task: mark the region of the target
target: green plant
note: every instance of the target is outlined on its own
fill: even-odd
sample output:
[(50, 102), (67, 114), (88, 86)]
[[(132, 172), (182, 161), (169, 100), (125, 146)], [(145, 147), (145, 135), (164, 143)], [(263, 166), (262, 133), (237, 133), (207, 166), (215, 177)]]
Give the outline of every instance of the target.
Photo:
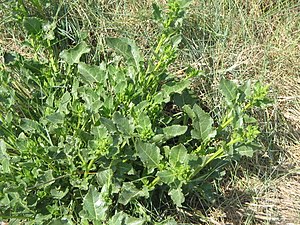
[[(1, 65), (0, 114), (1, 193), (0, 198), (0, 216), (4, 219), (13, 218), (25, 223), (66, 224), (139, 224), (159, 222), (150, 217), (149, 208), (157, 199), (157, 194), (171, 200), (175, 206), (181, 207), (187, 194), (197, 191), (208, 199), (210, 195), (204, 188), (214, 178), (220, 175), (228, 161), (237, 159), (242, 156), (252, 156), (256, 138), (259, 133), (255, 119), (249, 116), (249, 110), (254, 107), (259, 107), (266, 102), (267, 88), (257, 82), (252, 89), (249, 82), (239, 86), (231, 81), (223, 79), (220, 82), (220, 90), (224, 96), (224, 115), (219, 115), (213, 118), (199, 106), (189, 87), (194, 76), (200, 76), (197, 70), (190, 68), (185, 78), (179, 79), (167, 70), (177, 57), (180, 40), (180, 28), (185, 11), (190, 1), (169, 0), (166, 15), (154, 4), (154, 16), (163, 27), (151, 57), (145, 58), (133, 41), (125, 38), (106, 38), (106, 44), (115, 51), (116, 55), (108, 60), (97, 65), (88, 64), (82, 60), (82, 55), (90, 53), (90, 48), (83, 40), (72, 48), (61, 51), (59, 60), (52, 51), (55, 27), (51, 28), (51, 38), (45, 42), (40, 37), (45, 34), (45, 22), (36, 17), (24, 17), (23, 22), (32, 46), (50, 52), (50, 60), (42, 61), (35, 55), (29, 60), (19, 55), (6, 54), (6, 65)], [(173, 106), (176, 110), (172, 110), (167, 106)]]

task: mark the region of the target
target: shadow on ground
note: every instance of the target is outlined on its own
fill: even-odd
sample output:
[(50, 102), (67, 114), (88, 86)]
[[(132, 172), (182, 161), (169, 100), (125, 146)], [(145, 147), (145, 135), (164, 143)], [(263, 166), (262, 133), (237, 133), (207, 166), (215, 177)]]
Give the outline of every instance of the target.
[(270, 131), (270, 127), (266, 129), (262, 141), (266, 140), (270, 141), (270, 133), (272, 133), (272, 142), (264, 143), (266, 147), (265, 151), (257, 154), (251, 161), (246, 160), (241, 163), (231, 166), (228, 170), (228, 179), (226, 179), (216, 186), (220, 187), (218, 195), (218, 199), (215, 204), (208, 206), (201, 203), (201, 198), (195, 197), (191, 204), (192, 210), (186, 210), (184, 213), (186, 217), (185, 220), (189, 220), (189, 224), (205, 224), (226, 225), (259, 224), (272, 224), (276, 225), (287, 224), (300, 224), (300, 133), (299, 124), (288, 118), (281, 111), (276, 116), (271, 118), (269, 122), (273, 124), (272, 126), (282, 126), (276, 128), (276, 132)]
[[(276, 118), (280, 121), (270, 121), (273, 123), (281, 126), (273, 135), (273, 143), (267, 145), (266, 152), (259, 154), (251, 161), (246, 161), (242, 163), (236, 168), (232, 168), (237, 174), (239, 178), (235, 181), (227, 181), (221, 186), (225, 187), (222, 191), (224, 198), (211, 211), (210, 216), (215, 220), (210, 224), (232, 224), (236, 225), (243, 224), (300, 224), (300, 133), (299, 124), (284, 115), (284, 113), (279, 113)], [(270, 140), (270, 136), (266, 139)]]

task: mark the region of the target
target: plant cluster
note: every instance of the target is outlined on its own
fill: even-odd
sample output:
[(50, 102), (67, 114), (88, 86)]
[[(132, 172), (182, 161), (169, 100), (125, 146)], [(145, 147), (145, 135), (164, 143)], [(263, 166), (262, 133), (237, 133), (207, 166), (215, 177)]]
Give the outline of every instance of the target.
[[(166, 14), (155, 4), (153, 8), (156, 20), (161, 24), (161, 33), (151, 55), (146, 58), (139, 50), (134, 41), (124, 38), (106, 38), (106, 45), (114, 50), (114, 55), (98, 64), (86, 63), (83, 56), (90, 53), (91, 49), (86, 42), (82, 41), (72, 48), (64, 49), (57, 55), (56, 20), (46, 22), (43, 18), (23, 16), (22, 22), (27, 34), (27, 44), (33, 48), (36, 54), (29, 59), (14, 53), (5, 53), (5, 64), (1, 65), (0, 88), (0, 217), (30, 224), (144, 224), (149, 223), (166, 224), (161, 217), (157, 222), (151, 216), (151, 208), (157, 206), (163, 200), (171, 202), (177, 207), (183, 206), (187, 195), (196, 191), (208, 200), (211, 195), (208, 186), (211, 180), (221, 175), (226, 164), (232, 160), (237, 160), (242, 156), (252, 156), (253, 151), (260, 146), (255, 142), (259, 132), (256, 120), (250, 116), (249, 110), (267, 103), (267, 88), (258, 82), (253, 87), (249, 81), (242, 85), (238, 85), (229, 80), (221, 79), (219, 88), (225, 98), (222, 104), (224, 113), (213, 117), (199, 106), (199, 100), (194, 96), (190, 87), (193, 77), (201, 75), (197, 70), (189, 68), (185, 78), (179, 78), (169, 72), (169, 68), (178, 56), (178, 50), (181, 40), (180, 31), (185, 11), (191, 1), (169, 0)], [(47, 57), (40, 59), (41, 50)]]

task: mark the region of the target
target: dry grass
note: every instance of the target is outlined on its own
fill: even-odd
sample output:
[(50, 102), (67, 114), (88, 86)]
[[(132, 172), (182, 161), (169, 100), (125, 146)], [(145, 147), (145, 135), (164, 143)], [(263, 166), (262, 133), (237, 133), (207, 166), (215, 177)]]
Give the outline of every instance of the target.
[[(299, 189), (300, 135), (300, 33), (300, 3), (289, 1), (211, 1), (203, 2), (198, 1), (192, 9), (189, 25), (194, 24), (185, 35), (192, 47), (189, 60), (198, 65), (204, 65), (214, 77), (223, 76), (238, 80), (249, 79), (257, 79), (270, 84), (272, 92), (270, 94), (274, 100), (274, 105), (262, 114), (257, 114), (260, 118), (265, 137), (264, 141), (266, 149), (264, 153), (260, 154), (251, 163), (247, 162), (244, 166), (237, 166), (232, 168), (232, 176), (220, 186), (220, 192), (224, 199), (207, 211), (208, 223), (215, 224), (300, 224), (300, 193)], [(198, 27), (194, 25), (198, 20)], [(218, 15), (213, 14), (218, 11)]]

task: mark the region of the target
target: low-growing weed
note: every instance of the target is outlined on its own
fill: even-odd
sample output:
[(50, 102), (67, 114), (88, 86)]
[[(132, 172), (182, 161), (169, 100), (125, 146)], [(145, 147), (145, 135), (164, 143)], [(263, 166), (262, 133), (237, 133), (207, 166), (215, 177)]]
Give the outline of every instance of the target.
[[(231, 160), (237, 160), (243, 156), (251, 156), (259, 146), (255, 141), (259, 133), (256, 120), (250, 116), (249, 110), (255, 107), (260, 107), (267, 103), (267, 88), (258, 82), (253, 85), (249, 82), (239, 85), (223, 78), (220, 82), (220, 88), (225, 100), (220, 104), (223, 108), (223, 115), (212, 116), (198, 105), (199, 100), (193, 95), (190, 85), (194, 77), (202, 75), (196, 69), (189, 68), (185, 77), (180, 79), (168, 71), (169, 67), (178, 56), (178, 50), (181, 39), (180, 30), (184, 15), (190, 1), (169, 0), (166, 14), (157, 5), (153, 5), (155, 19), (161, 24), (161, 33), (150, 56), (145, 57), (133, 41), (126, 38), (106, 38), (106, 45), (114, 51), (113, 57), (98, 64), (88, 64), (82, 57), (92, 51), (85, 41), (81, 41), (74, 47), (61, 51), (58, 58), (53, 47), (60, 41), (56, 39), (56, 21), (47, 21), (43, 18), (25, 16), (21, 19), (28, 36), (27, 42), (36, 52), (31, 59), (12, 53), (5, 53), (5, 65), (1, 65), (0, 111), (0, 150), (1, 158), (0, 171), (1, 175), (0, 188), (0, 218), (5, 219), (12, 219), (28, 224), (136, 224), (156, 223), (164, 224), (163, 219), (152, 218), (149, 209), (159, 198), (166, 199), (178, 208), (184, 205), (186, 196), (196, 191), (208, 202), (212, 197), (210, 183), (212, 179), (220, 178), (224, 172), (224, 166)], [(39, 59), (39, 51), (44, 51), (46, 59)]]

